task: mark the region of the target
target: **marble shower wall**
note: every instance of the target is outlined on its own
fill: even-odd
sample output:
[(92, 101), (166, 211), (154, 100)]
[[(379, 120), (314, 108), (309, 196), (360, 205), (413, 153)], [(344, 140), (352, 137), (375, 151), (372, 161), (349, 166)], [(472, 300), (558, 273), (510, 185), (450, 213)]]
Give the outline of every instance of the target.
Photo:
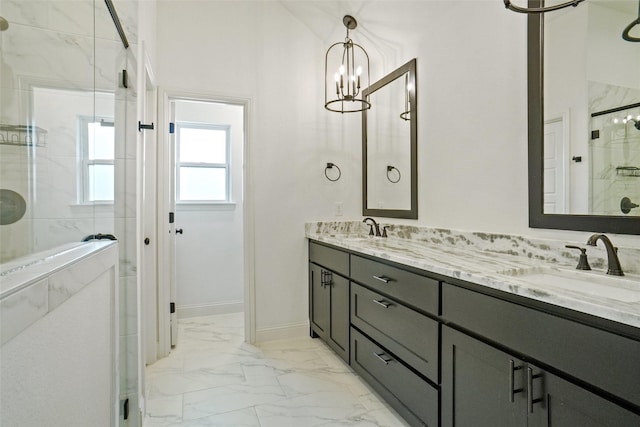
[[(120, 425), (135, 426), (140, 424), (136, 416), (138, 379), (137, 327), (136, 192), (136, 67), (138, 4), (137, 0), (113, 0), (130, 45), (125, 51), (103, 0), (0, 0), (0, 13), (9, 23), (9, 29), (0, 33), (0, 124), (37, 126), (47, 132), (45, 143), (38, 145), (0, 145), (0, 187), (19, 192), (27, 201), (27, 211), (22, 219), (13, 224), (0, 226), (0, 263), (32, 253), (56, 247), (94, 233), (114, 233), (119, 240), (120, 350), (120, 399), (128, 398), (132, 416), (126, 421), (121, 419)], [(77, 116), (95, 116), (115, 118), (115, 200), (113, 204), (83, 204), (80, 197)], [(122, 72), (125, 68), (129, 73), (128, 88), (122, 87)]]
[[(597, 116), (591, 119), (591, 131), (599, 130), (599, 138), (590, 140), (590, 165), (591, 187), (590, 195), (591, 213), (599, 215), (623, 215), (620, 208), (621, 198), (627, 197), (636, 204), (640, 204), (640, 130), (635, 127), (633, 121), (622, 122), (624, 118), (630, 115), (635, 121), (640, 117), (640, 106), (621, 111)], [(605, 111), (623, 106), (637, 104), (640, 100), (640, 90), (601, 84), (591, 82), (589, 86), (590, 99), (590, 111), (594, 112)], [(630, 211), (628, 215), (640, 216), (640, 209), (636, 208)]]

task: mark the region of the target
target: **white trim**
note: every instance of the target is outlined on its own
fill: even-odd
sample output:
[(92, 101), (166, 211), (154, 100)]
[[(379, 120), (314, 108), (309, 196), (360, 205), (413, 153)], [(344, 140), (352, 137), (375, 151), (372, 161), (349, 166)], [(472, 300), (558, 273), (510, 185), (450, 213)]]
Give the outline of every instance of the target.
[(292, 324), (256, 330), (256, 342), (262, 342), (279, 340), (300, 338), (309, 337), (310, 329), (308, 321), (303, 323)]
[(224, 314), (243, 312), (244, 310), (244, 301), (233, 301), (231, 302), (219, 303), (213, 304), (195, 305), (179, 306), (176, 310), (178, 319), (197, 317), (204, 316)]
[[(143, 255), (145, 250), (143, 241), (145, 237), (151, 237), (154, 243), (154, 255), (153, 266), (155, 283), (160, 273), (158, 269), (159, 261), (158, 245), (156, 245), (156, 235), (160, 239), (163, 234), (158, 232), (160, 221), (156, 221), (155, 214), (156, 209), (144, 209), (143, 193), (146, 173), (143, 154), (143, 137), (142, 132), (136, 132), (136, 258), (137, 266), (136, 273), (137, 295), (137, 327), (138, 377), (137, 386), (138, 406), (137, 416), (140, 421), (146, 412), (146, 372), (145, 368), (149, 352), (153, 352), (152, 360), (157, 360), (158, 348), (165, 343), (156, 341), (156, 328), (149, 325), (148, 318), (151, 315), (157, 319), (157, 310), (156, 299), (163, 297), (156, 292), (163, 292), (158, 285), (154, 286), (153, 292), (149, 292), (148, 282), (145, 287), (143, 271), (145, 262)], [(157, 118), (158, 113), (157, 92), (157, 86), (151, 63), (146, 49), (146, 45), (143, 40), (138, 47), (138, 60), (136, 68), (137, 78), (136, 84), (137, 90), (132, 90), (136, 97), (136, 117), (141, 121), (146, 121), (145, 113), (152, 109), (153, 117)], [(157, 157), (154, 160), (153, 178), (147, 174), (146, 179), (154, 179), (154, 186), (157, 193), (159, 185), (156, 172)], [(156, 228), (147, 234), (145, 227), (151, 217)], [(154, 93), (153, 106), (145, 105), (150, 100), (147, 93), (150, 89)], [(158, 132), (154, 130), (155, 142), (154, 147), (158, 145)], [(154, 194), (155, 199), (157, 204), (157, 194)], [(153, 152), (157, 156), (157, 151)]]
[(191, 211), (235, 211), (237, 203), (233, 202), (217, 202), (219, 203), (211, 202), (212, 203), (206, 202), (199, 203), (187, 202), (180, 203), (176, 203), (176, 211), (182, 211), (180, 212)]

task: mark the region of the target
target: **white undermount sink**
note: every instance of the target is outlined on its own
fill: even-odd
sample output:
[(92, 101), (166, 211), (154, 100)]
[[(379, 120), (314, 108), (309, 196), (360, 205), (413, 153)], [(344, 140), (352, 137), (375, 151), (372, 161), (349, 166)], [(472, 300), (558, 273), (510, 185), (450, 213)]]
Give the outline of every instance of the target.
[(640, 303), (640, 277), (634, 275), (618, 276), (607, 275), (603, 272), (591, 270), (590, 271), (565, 269), (550, 267), (533, 267), (529, 269), (504, 271), (500, 273), (510, 276), (515, 277), (544, 289), (559, 291), (565, 290), (574, 293), (580, 293), (630, 303)]

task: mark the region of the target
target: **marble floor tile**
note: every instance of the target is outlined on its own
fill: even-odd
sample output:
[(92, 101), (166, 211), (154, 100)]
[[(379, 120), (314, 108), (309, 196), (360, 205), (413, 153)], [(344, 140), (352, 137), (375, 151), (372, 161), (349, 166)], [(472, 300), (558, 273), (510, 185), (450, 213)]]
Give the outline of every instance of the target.
[(146, 377), (147, 407), (143, 426), (153, 427), (185, 426), (246, 427), (310, 427), (314, 426), (403, 427), (409, 426), (373, 392), (371, 388), (320, 340), (308, 338), (267, 342), (255, 346), (244, 343), (243, 314), (236, 313), (179, 320), (179, 342), (169, 356), (147, 367)]

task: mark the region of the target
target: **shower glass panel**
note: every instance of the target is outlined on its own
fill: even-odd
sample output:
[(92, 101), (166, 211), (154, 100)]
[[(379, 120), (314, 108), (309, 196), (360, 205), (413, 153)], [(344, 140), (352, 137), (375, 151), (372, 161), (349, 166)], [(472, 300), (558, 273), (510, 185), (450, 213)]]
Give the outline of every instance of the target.
[(124, 50), (104, 2), (91, 0), (0, 0), (0, 14), (8, 22), (0, 37), (0, 264), (34, 253), (79, 241), (88, 235), (99, 233), (115, 234), (114, 185), (117, 165), (114, 156), (114, 133), (123, 123), (115, 123), (115, 94), (118, 84), (117, 63)]
[(613, 109), (609, 112), (595, 113), (591, 120), (591, 134), (590, 147), (591, 189), (590, 194), (591, 212), (598, 215), (621, 215), (640, 216), (640, 208), (632, 206), (640, 204), (640, 103), (630, 106)]
[[(119, 240), (120, 352), (119, 358), (121, 415), (127, 402), (131, 412), (127, 421), (121, 416), (120, 425), (137, 426), (138, 356), (136, 256), (136, 127), (136, 60), (131, 49), (125, 49), (104, 0), (0, 0), (0, 146), (0, 265), (44, 250), (59, 249), (78, 244), (86, 236), (99, 233), (115, 235)], [(136, 44), (137, 2), (118, 2), (124, 27), (131, 42)]]

